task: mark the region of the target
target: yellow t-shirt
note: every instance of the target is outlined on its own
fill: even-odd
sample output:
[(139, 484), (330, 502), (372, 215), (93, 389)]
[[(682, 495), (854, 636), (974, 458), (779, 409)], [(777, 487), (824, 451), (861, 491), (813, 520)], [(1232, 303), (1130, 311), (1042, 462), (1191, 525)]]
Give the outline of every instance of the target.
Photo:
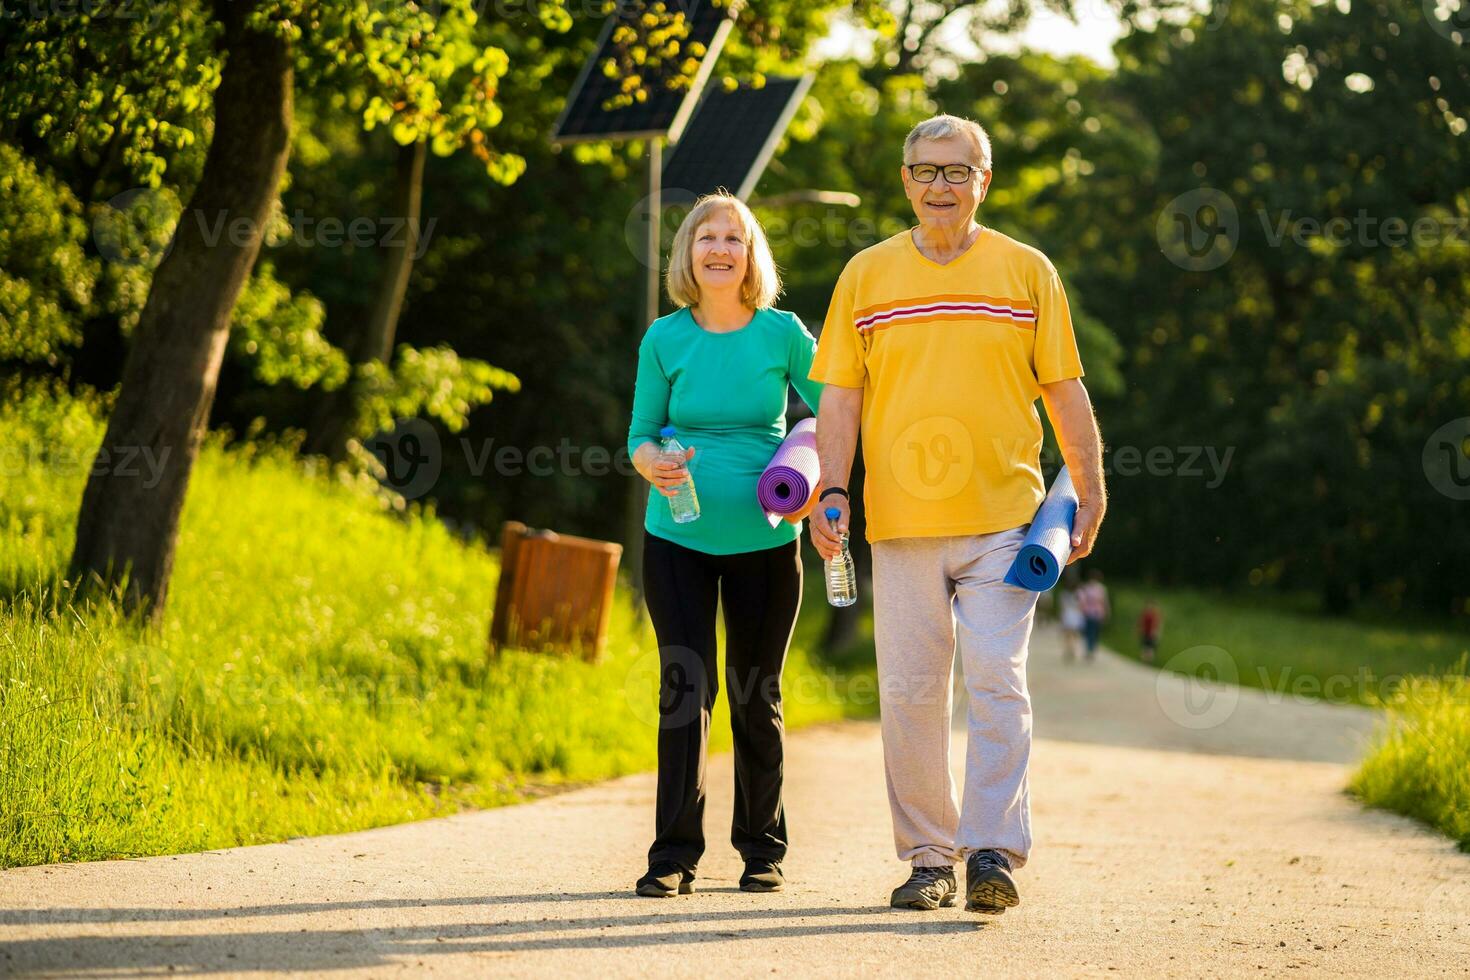
[(963, 255), (943, 266), (922, 255), (908, 230), (860, 252), (850, 260), (839, 278), (810, 373), (812, 380), (864, 390), (861, 427), (866, 468), (865, 501), (868, 540), (991, 533), (1030, 523), (1045, 494), (1039, 459), (1043, 431), (1035, 403), (1042, 384), (1083, 376), (1065, 293), (1054, 267), (1040, 251), (987, 228)]

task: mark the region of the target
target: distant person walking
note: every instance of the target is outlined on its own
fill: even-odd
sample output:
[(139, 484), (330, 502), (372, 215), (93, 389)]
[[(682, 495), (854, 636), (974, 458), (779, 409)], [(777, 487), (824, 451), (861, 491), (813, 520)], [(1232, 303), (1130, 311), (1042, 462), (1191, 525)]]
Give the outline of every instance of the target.
[(1155, 660), (1162, 629), (1162, 614), (1154, 601), (1150, 600), (1145, 606), (1138, 621), (1138, 629), (1141, 660), (1151, 663)]
[(1086, 582), (1078, 589), (1078, 600), (1080, 609), (1084, 618), (1084, 633), (1086, 656), (1089, 661), (1093, 659), (1100, 641), (1101, 633), (1110, 615), (1110, 606), (1108, 594), (1103, 582), (1103, 573), (1096, 568), (1089, 572)]
[[(850, 524), (847, 485), (860, 428), (864, 447), (867, 536), (872, 546), (876, 641), (886, 775), (898, 857), (911, 865), (911, 875), (889, 896), (892, 907), (934, 910), (957, 900), (956, 861), (966, 861), (966, 909), (994, 915), (1020, 902), (1013, 873), (1026, 862), (1031, 846), (1028, 776), (1032, 721), (1025, 669), (1037, 594), (1002, 581), (1046, 492), (1040, 465), (1042, 426), (1035, 402), (1042, 398), (1080, 496), (1071, 546), (1073, 561), (1089, 553), (1106, 509), (1098, 436), (1061, 279), (1042, 252), (974, 221), (991, 179), (991, 142), (978, 123), (941, 115), (916, 125), (906, 139), (900, 177), (919, 225), (856, 254), (838, 278), (811, 376), (826, 383), (816, 426), (824, 512), (811, 522), (813, 544), (824, 558), (835, 555)], [(968, 749), (962, 803), (949, 770), (953, 668), (958, 646), (968, 702)]]
[[(823, 386), (808, 379), (816, 342), (797, 316), (771, 307), (781, 287), (766, 235), (746, 204), (723, 192), (698, 200), (675, 234), (665, 283), (678, 311), (653, 321), (641, 343), (628, 447), (638, 472), (659, 491), (648, 499), (643, 553), (645, 598), (659, 646), (660, 671), (656, 834), (636, 893), (653, 898), (690, 893), (705, 845), (703, 822), (709, 717), (719, 688), (716, 643), (716, 608), (723, 606), (736, 785), (731, 842), (744, 859), (743, 891), (781, 889), (788, 836), (782, 799), (783, 723), (780, 678), (801, 599), (800, 522), (814, 503), (772, 528), (758, 502), (756, 482), (785, 436), (789, 384), (815, 411)], [(675, 523), (667, 500), (693, 476), (701, 515), (690, 523)], [(661, 458), (659, 433), (670, 425), (686, 448), (685, 464)]]
[(1063, 660), (1068, 661), (1078, 660), (1083, 644), (1083, 635), (1085, 620), (1079, 602), (1077, 589), (1069, 586), (1063, 586), (1059, 591), (1060, 624), (1063, 635)]

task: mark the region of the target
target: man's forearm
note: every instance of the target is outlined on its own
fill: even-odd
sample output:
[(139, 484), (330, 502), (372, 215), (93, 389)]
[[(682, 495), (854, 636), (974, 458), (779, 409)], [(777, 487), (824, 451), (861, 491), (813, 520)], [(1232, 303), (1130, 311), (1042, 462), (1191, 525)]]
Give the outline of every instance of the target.
[(859, 388), (850, 388), (829, 384), (824, 388), (818, 410), (816, 440), (821, 470), (820, 488), (837, 487), (847, 488), (855, 452), (860, 420), (863, 390)]
[(1102, 450), (1100, 433), (1089, 402), (1084, 402), (1084, 409), (1079, 413), (1080, 417), (1072, 420), (1069, 434), (1064, 436), (1058, 431), (1064, 461), (1073, 477), (1080, 498), (1101, 503), (1106, 500), (1106, 489), (1102, 463)]
[(1107, 499), (1102, 464), (1102, 448), (1100, 434), (1088, 394), (1081, 381), (1076, 379), (1044, 387), (1044, 397), (1049, 417), (1056, 432), (1063, 456), (1080, 498), (1101, 504)]

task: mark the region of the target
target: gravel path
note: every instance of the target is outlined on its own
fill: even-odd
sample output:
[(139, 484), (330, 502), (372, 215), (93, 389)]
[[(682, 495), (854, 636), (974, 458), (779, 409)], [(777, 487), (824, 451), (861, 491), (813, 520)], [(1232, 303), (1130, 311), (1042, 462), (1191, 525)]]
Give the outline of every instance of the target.
[(1056, 634), (1042, 629), (1032, 644), (1031, 676), (1037, 731), (1032, 777), (1036, 848), (1019, 880), (1024, 904), (998, 918), (982, 918), (954, 909), (922, 914), (887, 909), (887, 893), (905, 874), (893, 853), (877, 726), (854, 723), (797, 732), (788, 747), (788, 818), (794, 837), (785, 892), (750, 896), (735, 889), (740, 863), (725, 842), (732, 781), (729, 756), (711, 759), (710, 840), (696, 895), (664, 901), (631, 896), (652, 829), (654, 779), (647, 773), (517, 806), (353, 834), (181, 856), (0, 871), (0, 974), (66, 976), (280, 971), (529, 975), (849, 975), (913, 971), (915, 975), (1278, 975), (1288, 970), (1339, 976), (1470, 975), (1470, 856), (1401, 817), (1365, 811), (1340, 791), (1374, 716), (1365, 710), (1295, 702), (1231, 688), (1205, 688), (1105, 654), (1096, 664), (1062, 664)]

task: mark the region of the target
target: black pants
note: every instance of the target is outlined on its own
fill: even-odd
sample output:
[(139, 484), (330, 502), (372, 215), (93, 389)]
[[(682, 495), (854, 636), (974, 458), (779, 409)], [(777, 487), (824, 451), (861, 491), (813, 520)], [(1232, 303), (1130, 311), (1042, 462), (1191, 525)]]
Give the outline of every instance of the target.
[(646, 602), (660, 649), (661, 673), (656, 838), (649, 852), (649, 862), (672, 861), (693, 872), (705, 848), (703, 825), (707, 747), (711, 711), (719, 688), (716, 643), (716, 603), (723, 602), (726, 637), (726, 679), (734, 744), (735, 790), (732, 843), (744, 859), (782, 860), (788, 845), (782, 799), (784, 725), (779, 681), (801, 600), (802, 573), (797, 540), (771, 549), (730, 555), (708, 555), (646, 533), (644, 541), (644, 585)]

